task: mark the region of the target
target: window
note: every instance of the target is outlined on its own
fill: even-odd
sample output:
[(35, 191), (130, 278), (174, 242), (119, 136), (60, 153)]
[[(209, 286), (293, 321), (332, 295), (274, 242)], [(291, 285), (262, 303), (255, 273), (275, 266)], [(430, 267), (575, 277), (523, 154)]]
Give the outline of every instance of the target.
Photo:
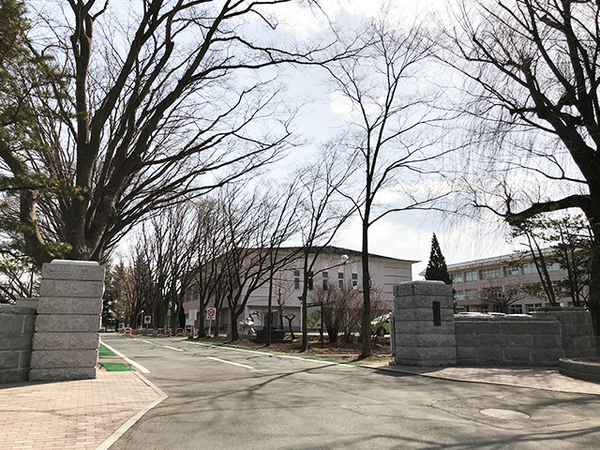
[(500, 267), (495, 267), (497, 268), (493, 268), (483, 269), (479, 272), (481, 281), (482, 280), (486, 280), (498, 278), (500, 277)]
[(537, 270), (535, 263), (531, 262), (523, 265), (523, 273), (526, 274), (536, 274), (538, 273)]
[(504, 269), (504, 276), (506, 277), (510, 277), (519, 275), (519, 268), (515, 266), (504, 266), (503, 271)]
[(338, 272), (338, 285), (339, 289), (343, 289), (344, 287), (344, 273), (342, 272)]
[(465, 299), (465, 296), (463, 291), (462, 290), (454, 292), (456, 293), (454, 297), (455, 301), (461, 301)]
[(473, 281), (477, 281), (477, 273), (476, 271), (472, 271), (470, 272), (466, 272), (465, 275), (465, 281), (468, 282)]
[(485, 288), (483, 291), (483, 295), (485, 299), (494, 302), (498, 302), (502, 300), (504, 296), (502, 288), (498, 287), (491, 287), (489, 288)]
[(535, 304), (527, 304), (525, 305), (525, 309), (526, 313), (530, 313), (542, 307), (542, 305), (541, 303), (537, 303)]
[(300, 288), (300, 271), (299, 269), (295, 269), (294, 272), (294, 289), (299, 290)]
[(510, 305), (509, 308), (509, 314), (521, 314), (523, 313), (522, 306), (523, 305)]
[(479, 297), (478, 290), (474, 289), (467, 289), (464, 294), (465, 296), (465, 300), (477, 300)]
[(548, 271), (556, 271), (560, 270), (560, 265), (558, 262), (554, 262), (550, 264), (547, 264), (547, 267)]
[(357, 288), (358, 286), (358, 274), (356, 273), (352, 273), (352, 284), (353, 288)]
[(455, 273), (451, 274), (451, 277), (452, 283), (459, 283), (463, 282), (463, 277), (462, 272), (458, 272), (460, 273)]
[(328, 290), (328, 272), (323, 272), (322, 277), (323, 286), (323, 290)]

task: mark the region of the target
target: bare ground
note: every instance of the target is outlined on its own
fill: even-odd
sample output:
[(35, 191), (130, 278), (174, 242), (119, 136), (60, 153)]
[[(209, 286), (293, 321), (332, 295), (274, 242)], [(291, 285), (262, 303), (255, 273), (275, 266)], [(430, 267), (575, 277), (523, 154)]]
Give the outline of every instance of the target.
[(232, 341), (226, 337), (189, 338), (192, 340), (209, 343), (271, 352), (297, 356), (320, 358), (348, 363), (353, 362), (374, 365), (387, 365), (391, 360), (390, 342), (389, 337), (373, 337), (371, 357), (360, 358), (361, 344), (357, 339), (350, 343), (343, 342), (341, 338), (336, 343), (329, 343), (326, 334), (321, 345), (319, 336), (309, 336), (308, 350), (301, 352), (301, 336), (296, 335), (293, 342), (288, 334), (283, 342), (272, 342), (269, 347), (264, 343), (258, 343), (253, 340), (242, 338), (236, 341)]

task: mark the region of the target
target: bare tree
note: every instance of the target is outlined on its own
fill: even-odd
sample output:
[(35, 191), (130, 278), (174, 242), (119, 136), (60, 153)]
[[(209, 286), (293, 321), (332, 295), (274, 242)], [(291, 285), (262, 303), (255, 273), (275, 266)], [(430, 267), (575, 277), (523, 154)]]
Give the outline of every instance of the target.
[[(594, 319), (596, 332), (600, 332), (600, 184), (598, 177), (600, 166), (600, 104), (598, 100), (600, 40), (598, 25), (600, 5), (594, 2), (563, 0), (552, 2), (540, 2), (536, 0), (503, 0), (493, 2), (480, 1), (462, 3), (457, 15), (460, 26), (448, 33), (454, 45), (444, 59), (473, 82), (464, 91), (473, 99), (468, 104), (470, 112), (485, 120), (482, 136), (492, 140), (476, 143), (495, 150), (490, 154), (495, 162), (487, 173), (490, 177), (493, 168), (498, 169), (500, 181), (496, 186), (487, 186), (488, 193), (496, 189), (500, 202), (494, 203), (477, 199), (478, 203), (491, 209), (512, 224), (517, 225), (539, 214), (574, 208), (582, 211), (590, 225), (593, 235), (589, 306)], [(523, 181), (528, 180), (534, 187), (527, 192)]]
[(237, 320), (244, 311), (252, 293), (269, 282), (277, 271), (287, 266), (296, 255), (292, 252), (279, 252), (281, 246), (295, 229), (285, 225), (295, 218), (284, 213), (285, 205), (277, 206), (269, 192), (261, 192), (260, 188), (250, 195), (241, 195), (239, 190), (231, 190), (230, 201), (223, 205), (225, 212), (227, 248), (223, 256), (228, 305), (229, 309), (232, 341), (238, 339)]
[[(288, 248), (284, 253), (281, 250), (282, 245), (290, 238), (297, 233), (299, 225), (297, 214), (301, 198), (297, 193), (297, 179), (283, 188), (280, 192), (275, 188), (274, 183), (269, 183), (266, 187), (269, 193), (271, 207), (274, 212), (272, 222), (264, 225), (269, 227), (269, 232), (270, 236), (268, 244), (270, 249), (268, 298), (267, 319), (267, 333), (266, 344), (268, 347), (271, 343), (272, 319), (272, 301), (274, 288), (278, 288), (278, 299), (281, 299), (281, 283), (277, 283), (275, 278), (277, 270), (287, 266), (286, 262), (290, 262), (296, 258), (298, 250), (293, 250)], [(280, 319), (282, 322), (281, 313), (280, 308)], [(283, 330), (283, 323), (281, 327)]]
[(484, 288), (482, 294), (484, 300), (495, 306), (495, 311), (508, 314), (511, 306), (525, 297), (526, 293), (522, 284), (513, 284), (505, 286), (500, 285), (499, 281), (491, 280), (490, 279), (488, 287)]
[[(342, 334), (345, 342), (352, 342), (353, 336), (358, 333), (362, 333), (362, 315), (363, 299), (361, 294), (356, 288), (348, 286), (341, 288), (335, 286), (331, 286), (326, 289), (319, 287), (314, 289), (311, 293), (311, 301), (322, 304), (323, 318), (330, 342), (337, 342), (338, 334)], [(389, 312), (389, 308), (385, 302), (381, 298), (379, 289), (375, 289), (371, 292), (372, 304), (371, 302), (370, 320), (381, 314)], [(365, 338), (370, 339), (370, 330), (369, 335)]]
[(268, 37), (281, 38), (275, 17), (278, 8), (290, 0), (241, 1), (151, 0), (129, 4), (92, 0), (71, 0), (57, 4), (42, 3), (34, 16), (36, 27), (27, 44), (35, 55), (54, 57), (55, 63), (69, 77), (50, 77), (50, 86), (23, 99), (30, 110), (49, 112), (37, 115), (30, 129), (39, 145), (22, 148), (0, 148), (0, 167), (10, 175), (4, 185), (21, 193), (20, 219), (30, 227), (25, 235), (29, 250), (45, 253), (39, 259), (51, 258), (52, 243), (66, 243), (61, 252), (70, 258), (102, 260), (124, 234), (152, 212), (202, 194), (250, 172), (279, 157), (289, 145), (290, 121), (294, 116), (278, 98), (279, 86), (268, 72), (259, 76), (258, 71), (286, 63), (317, 64), (328, 43), (300, 48), (271, 46)]
[[(359, 184), (360, 192), (348, 193), (348, 197), (354, 201), (362, 223), (362, 278), (364, 300), (362, 324), (362, 337), (370, 336), (371, 290), (369, 264), (369, 229), (376, 222), (394, 212), (419, 209), (431, 209), (434, 201), (444, 195), (430, 192), (416, 194), (414, 188), (425, 174), (440, 173), (440, 168), (426, 165), (442, 155), (442, 151), (433, 147), (436, 142), (433, 124), (440, 120), (427, 103), (427, 97), (420, 92), (415, 81), (425, 68), (432, 51), (432, 41), (427, 39), (424, 29), (417, 26), (407, 29), (390, 23), (385, 10), (379, 18), (370, 24), (368, 33), (364, 36), (365, 46), (363, 53), (355, 58), (343, 60), (327, 66), (337, 93), (351, 105), (352, 110), (347, 125), (345, 144), (351, 152), (356, 155), (359, 172), (365, 175)], [(396, 206), (382, 205), (377, 201), (387, 188), (403, 199)], [(362, 357), (368, 357), (371, 352), (371, 340), (365, 337), (362, 341)], [(428, 186), (425, 181), (420, 186)]]
[(196, 319), (198, 324), (198, 337), (202, 338), (206, 336), (204, 324), (205, 312), (212, 300), (217, 312), (215, 319), (215, 336), (218, 335), (221, 307), (224, 299), (225, 285), (225, 274), (222, 268), (222, 258), (226, 245), (225, 241), (226, 235), (225, 222), (223, 214), (224, 210), (221, 203), (222, 195), (209, 198), (203, 198), (194, 205), (194, 225), (195, 231), (193, 241), (194, 260), (195, 266), (190, 268), (192, 280), (191, 290), (198, 299), (199, 305)]
[(296, 177), (299, 181), (301, 200), (299, 209), (300, 221), (299, 227), (302, 244), (300, 257), (303, 283), (301, 296), (302, 336), (301, 352), (308, 348), (307, 299), (309, 287), (315, 272), (315, 264), (320, 255), (326, 251), (338, 232), (355, 211), (355, 206), (348, 203), (341, 193), (345, 188), (355, 170), (354, 159), (345, 157), (334, 144), (324, 148), (316, 163), (305, 166), (298, 171)]

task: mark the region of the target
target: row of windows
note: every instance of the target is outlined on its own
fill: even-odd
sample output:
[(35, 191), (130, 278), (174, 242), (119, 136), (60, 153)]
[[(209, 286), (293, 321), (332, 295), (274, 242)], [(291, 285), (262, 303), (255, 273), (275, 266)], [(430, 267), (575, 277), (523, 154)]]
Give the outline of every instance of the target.
[[(294, 289), (299, 290), (301, 283), (301, 273), (300, 269), (294, 269)], [(327, 290), (329, 287), (329, 276), (328, 272), (322, 272), (322, 282), (323, 290)], [(344, 272), (338, 272), (338, 289), (344, 289)], [(358, 273), (351, 273), (351, 279), (352, 287), (357, 288), (358, 286)], [(308, 284), (308, 289), (311, 290), (313, 289), (313, 273), (309, 271)]]
[[(498, 267), (482, 269), (478, 271), (474, 271), (460, 272), (451, 274), (451, 278), (453, 283), (470, 282), (479, 280), (489, 280), (499, 278), (503, 275), (505, 277), (519, 276), (520, 271), (518, 266), (503, 266), (502, 268)], [(526, 263), (521, 266), (524, 275), (531, 274), (538, 274), (535, 263)], [(555, 271), (560, 270), (560, 266), (557, 262), (547, 265), (548, 271)]]

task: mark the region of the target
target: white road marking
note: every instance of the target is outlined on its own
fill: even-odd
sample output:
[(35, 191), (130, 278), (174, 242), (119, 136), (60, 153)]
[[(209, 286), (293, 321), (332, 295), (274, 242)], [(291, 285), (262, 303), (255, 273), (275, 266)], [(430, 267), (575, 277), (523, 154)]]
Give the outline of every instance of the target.
[(176, 351), (183, 352), (184, 350), (168, 346), (162, 346), (165, 348)]
[(245, 368), (250, 369), (254, 369), (254, 367), (247, 365), (236, 363), (230, 361), (224, 360), (218, 358), (212, 357), (207, 357), (207, 359), (209, 359), (224, 363), (228, 364)]
[(106, 344), (106, 343), (102, 342), (103, 345), (128, 363), (137, 368), (140, 372), (145, 373), (150, 373), (150, 371), (141, 365), (130, 359), (115, 349)]
[(144, 339), (140, 340), (145, 343), (152, 344), (154, 344), (154, 342), (146, 340), (142, 340)]

